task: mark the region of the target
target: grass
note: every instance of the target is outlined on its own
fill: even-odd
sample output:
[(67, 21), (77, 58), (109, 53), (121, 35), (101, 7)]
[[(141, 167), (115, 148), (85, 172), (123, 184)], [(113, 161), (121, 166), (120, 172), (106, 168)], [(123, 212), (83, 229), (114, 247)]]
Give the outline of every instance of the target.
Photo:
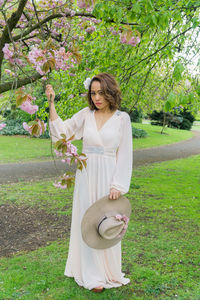
[(192, 130), (195, 130), (200, 131), (200, 125), (194, 125), (192, 128)]
[[(44, 139), (32, 138), (25, 136), (0, 136), (0, 163), (9, 163), (26, 161), (35, 160), (43, 160), (50, 159), (52, 158), (51, 149), (51, 143), (49, 139)], [(76, 140), (75, 144), (80, 148), (81, 146), (81, 142)]]
[(50, 140), (44, 139), (31, 138), (26, 136), (22, 137), (22, 136), (17, 137), (15, 136), (0, 136), (0, 162), (14, 162), (34, 159), (35, 158), (44, 159), (50, 156), (51, 155), (50, 144)]
[[(51, 152), (51, 145), (50, 140), (44, 139), (39, 139), (27, 137), (4, 136), (0, 136), (0, 163), (9, 163), (26, 161), (33, 160), (41, 160), (52, 159)], [(146, 130), (148, 134), (148, 138), (136, 139), (133, 140), (133, 149), (147, 148), (159, 146), (174, 143), (191, 138), (193, 134), (189, 131), (179, 130), (168, 128), (165, 134), (160, 135), (161, 127), (157, 126), (153, 126), (148, 124), (133, 123), (135, 128), (140, 128)], [(75, 141), (74, 143), (80, 151), (82, 147), (82, 141)]]
[[(102, 294), (98, 295), (77, 286), (73, 279), (64, 277), (63, 273), (65, 265), (69, 240), (65, 241), (60, 240), (34, 251), (27, 253), (20, 253), (10, 258), (0, 258), (0, 299), (8, 299), (41, 300), (45, 299), (62, 300), (70, 299), (85, 300), (101, 299), (112, 300), (126, 299), (143, 300), (157, 299), (168, 300), (174, 299), (183, 300), (200, 300), (199, 271), (198, 267), (199, 261), (199, 223), (200, 177), (199, 172), (200, 156), (194, 156), (190, 158), (150, 165), (136, 169), (132, 178), (131, 188), (128, 196), (131, 202), (133, 210), (127, 234), (123, 242), (123, 270), (131, 280), (130, 284), (117, 289), (105, 290)], [(21, 183), (1, 186), (0, 195), (0, 203), (14, 203), (18, 205), (30, 205), (39, 207), (59, 214), (63, 214), (62, 208), (67, 205), (71, 206), (72, 198), (72, 192), (55, 189), (50, 181), (39, 181), (41, 182)], [(63, 213), (71, 215), (71, 207)]]
[(133, 126), (136, 128), (142, 129), (146, 131), (148, 133), (148, 137), (139, 139), (134, 139), (133, 142), (133, 148), (136, 149), (148, 148), (161, 146), (178, 142), (189, 139), (193, 136), (193, 133), (190, 131), (169, 128), (165, 129), (164, 134), (161, 134), (162, 127), (160, 126), (154, 126), (149, 124), (133, 123)]

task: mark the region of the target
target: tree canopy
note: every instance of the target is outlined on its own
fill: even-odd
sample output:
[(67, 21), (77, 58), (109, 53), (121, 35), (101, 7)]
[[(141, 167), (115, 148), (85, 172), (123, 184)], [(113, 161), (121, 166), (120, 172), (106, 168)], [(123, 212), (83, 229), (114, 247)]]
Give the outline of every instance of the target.
[[(17, 1), (7, 0), (0, 0), (0, 93), (21, 88), (16, 94), (17, 106), (21, 106), (25, 102), (33, 100), (33, 95), (28, 94), (24, 86), (31, 84), (39, 80), (43, 86), (50, 77), (53, 81), (60, 82), (57, 92), (61, 92), (61, 100), (58, 105), (63, 115), (76, 107), (80, 108), (85, 103), (79, 98), (85, 94), (83, 83), (86, 77), (90, 77), (99, 72), (109, 72), (115, 75), (120, 84), (123, 93), (124, 103), (130, 110), (138, 106), (145, 107), (151, 109), (156, 106), (165, 106), (166, 109), (179, 104), (181, 98), (182, 104), (194, 102), (197, 107), (200, 92), (198, 80), (188, 73), (187, 67), (190, 57), (191, 47), (194, 55), (199, 52), (198, 42), (200, 26), (200, 21), (199, 17), (200, 7), (199, 1), (166, 0), (117, 0), (113, 1), (87, 0), (76, 1), (54, 0), (23, 0)], [(185, 79), (190, 80), (190, 89), (185, 86)], [(188, 101), (188, 96), (192, 91), (193, 95)], [(180, 92), (180, 86), (185, 87)], [(43, 117), (41, 108), (40, 115)]]

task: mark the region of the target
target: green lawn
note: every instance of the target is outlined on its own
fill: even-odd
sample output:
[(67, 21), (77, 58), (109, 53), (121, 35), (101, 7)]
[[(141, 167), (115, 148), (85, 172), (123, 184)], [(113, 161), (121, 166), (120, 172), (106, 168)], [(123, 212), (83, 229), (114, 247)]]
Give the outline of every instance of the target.
[(176, 129), (168, 128), (165, 129), (164, 134), (161, 134), (162, 127), (158, 126), (154, 126), (149, 124), (133, 123), (133, 126), (136, 128), (142, 129), (146, 131), (148, 133), (148, 137), (139, 139), (134, 139), (133, 144), (133, 148), (135, 149), (148, 148), (160, 146), (174, 143), (191, 138), (194, 134), (190, 131)]
[[(32, 160), (41, 160), (52, 159), (51, 148), (51, 144), (50, 140), (44, 139), (39, 139), (27, 137), (4, 136), (0, 136), (0, 163), (16, 162)], [(133, 123), (134, 127), (143, 129), (148, 132), (148, 137), (140, 139), (133, 139), (133, 149), (136, 149), (154, 147), (174, 143), (191, 138), (193, 135), (193, 133), (189, 131), (179, 130), (168, 128), (165, 132), (165, 134), (160, 134), (161, 127), (157, 126), (153, 126), (148, 124)], [(82, 146), (82, 141), (75, 141), (74, 143), (80, 151)]]
[(200, 131), (200, 125), (194, 125), (192, 128), (192, 130), (195, 130)]
[[(67, 256), (68, 240), (54, 242), (37, 250), (27, 253), (19, 253), (11, 258), (0, 258), (0, 299), (49, 300), (86, 299), (120, 300), (124, 299), (143, 300), (157, 299), (168, 300), (174, 299), (185, 300), (199, 300), (200, 294), (199, 278), (200, 274), (198, 266), (199, 262), (199, 211), (200, 189), (200, 176), (199, 172), (200, 156), (195, 156), (190, 158), (174, 161), (170, 161), (138, 168), (134, 172), (131, 188), (128, 196), (131, 202), (133, 210), (127, 234), (123, 242), (123, 270), (131, 280), (131, 284), (115, 289), (107, 290), (98, 295), (77, 286), (73, 279), (64, 277), (63, 273)], [(0, 195), (0, 204), (7, 203), (21, 205), (32, 205), (52, 212), (56, 212), (60, 215), (64, 214), (71, 215), (72, 192), (55, 189), (50, 181), (39, 181), (41, 182), (21, 183), (1, 186)], [(65, 206), (69, 207), (66, 211), (62, 211)]]
[(50, 140), (46, 139), (32, 138), (26, 136), (22, 137), (22, 136), (18, 137), (14, 136), (0, 136), (0, 162), (13, 162), (29, 160), (36, 159), (34, 158), (40, 159), (44, 159), (51, 156), (51, 145)]
[[(49, 139), (45, 139), (33, 138), (25, 136), (0, 136), (0, 163), (6, 163), (10, 162), (10, 163), (23, 161), (38, 160), (43, 160), (52, 159), (51, 144), (51, 143)], [(81, 142), (76, 140), (75, 144), (80, 148), (81, 146)]]

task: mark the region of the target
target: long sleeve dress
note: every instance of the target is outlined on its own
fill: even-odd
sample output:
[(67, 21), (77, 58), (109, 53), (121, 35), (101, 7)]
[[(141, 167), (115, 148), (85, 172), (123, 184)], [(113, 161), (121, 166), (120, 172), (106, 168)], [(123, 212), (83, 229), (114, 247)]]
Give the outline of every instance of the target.
[(129, 283), (129, 279), (124, 277), (124, 273), (121, 272), (121, 242), (110, 248), (103, 250), (99, 250), (88, 247), (82, 239), (81, 232), (81, 220), (86, 210), (96, 201), (109, 194), (111, 187), (115, 188), (123, 194), (128, 193), (132, 170), (132, 134), (130, 118), (128, 114), (117, 110), (98, 131), (97, 127), (94, 112), (87, 107), (77, 113), (70, 119), (63, 121), (59, 118), (50, 122), (50, 131), (53, 142), (60, 138), (60, 133), (65, 133), (68, 138), (75, 134), (75, 139), (83, 139), (83, 151), (87, 156), (87, 167), (82, 170), (76, 170), (75, 185), (73, 199), (72, 217), (69, 250), (64, 274), (69, 277), (73, 277), (78, 284), (88, 289), (92, 289), (98, 286), (102, 286), (106, 288), (118, 287), (125, 284)]

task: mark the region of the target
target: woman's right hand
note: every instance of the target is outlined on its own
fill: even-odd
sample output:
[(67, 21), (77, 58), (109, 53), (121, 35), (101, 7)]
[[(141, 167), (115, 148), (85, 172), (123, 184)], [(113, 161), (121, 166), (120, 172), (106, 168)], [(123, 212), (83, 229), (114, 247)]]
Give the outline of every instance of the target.
[(49, 83), (46, 87), (45, 93), (47, 97), (49, 104), (49, 105), (54, 102), (55, 97), (55, 93), (52, 86), (51, 86)]

